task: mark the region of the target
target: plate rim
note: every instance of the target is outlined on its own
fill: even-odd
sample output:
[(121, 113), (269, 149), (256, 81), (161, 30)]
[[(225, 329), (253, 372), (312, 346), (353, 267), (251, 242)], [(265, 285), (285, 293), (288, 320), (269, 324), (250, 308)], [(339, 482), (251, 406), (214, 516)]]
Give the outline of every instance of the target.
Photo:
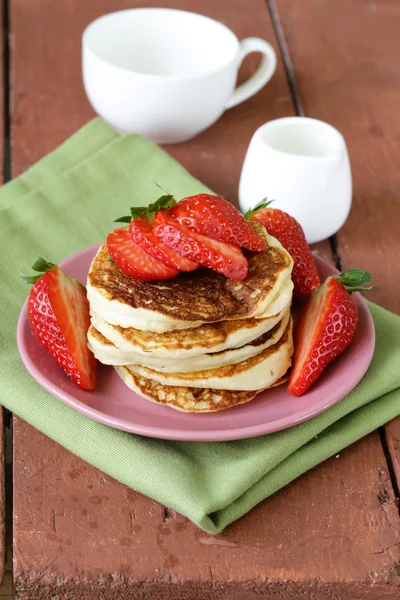
[[(343, 393), (344, 386), (339, 386), (335, 394), (327, 401), (312, 408), (305, 409), (294, 415), (289, 415), (276, 420), (247, 426), (242, 428), (207, 430), (177, 429), (172, 430), (164, 427), (150, 426), (137, 423), (120, 418), (116, 418), (88, 405), (50, 381), (41, 371), (32, 360), (23, 342), (23, 331), (28, 321), (28, 297), (24, 302), (18, 319), (17, 330), (17, 345), (23, 363), (30, 374), (40, 385), (54, 397), (84, 415), (105, 425), (127, 432), (146, 437), (176, 441), (210, 442), (229, 441), (258, 437), (290, 428), (306, 421), (324, 412), (342, 400), (361, 380), (368, 369), (374, 354), (376, 337), (373, 318), (365, 300), (359, 293), (355, 293), (361, 321), (365, 321), (371, 341), (361, 369), (357, 373), (352, 386)], [(59, 265), (61, 268), (68, 267), (69, 262), (74, 261), (84, 254), (97, 251), (101, 244), (95, 244), (89, 247), (85, 248), (61, 261)], [(316, 262), (328, 269), (334, 274), (339, 272), (335, 267), (322, 257), (314, 255)], [(193, 414), (194, 419), (198, 416)], [(92, 394), (97, 392), (86, 392)]]

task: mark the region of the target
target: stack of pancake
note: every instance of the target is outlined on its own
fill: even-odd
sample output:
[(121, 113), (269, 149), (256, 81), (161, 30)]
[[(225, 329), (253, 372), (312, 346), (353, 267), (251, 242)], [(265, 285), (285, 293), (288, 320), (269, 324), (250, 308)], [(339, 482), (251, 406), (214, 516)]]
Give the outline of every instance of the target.
[(87, 290), (91, 313), (91, 326), (88, 333), (88, 345), (101, 363), (113, 365), (127, 386), (148, 400), (183, 411), (196, 413), (218, 411), (252, 400), (259, 392), (284, 382), (293, 352), (291, 306), (293, 285), (291, 279), (292, 259), (276, 239), (268, 235), (261, 225), (255, 224), (258, 233), (266, 239), (269, 248), (263, 253), (248, 253), (249, 271), (245, 281), (232, 280), (205, 268), (181, 274), (171, 280), (156, 282), (138, 281), (125, 275), (110, 259), (106, 244), (102, 245), (92, 262), (88, 277)]

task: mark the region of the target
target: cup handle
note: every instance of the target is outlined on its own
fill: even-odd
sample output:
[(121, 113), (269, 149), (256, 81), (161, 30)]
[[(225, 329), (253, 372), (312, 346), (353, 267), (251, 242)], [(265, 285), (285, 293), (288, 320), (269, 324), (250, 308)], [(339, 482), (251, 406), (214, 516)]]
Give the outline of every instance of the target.
[(271, 78), (276, 68), (276, 55), (272, 46), (263, 39), (254, 37), (255, 38), (247, 38), (241, 41), (237, 65), (238, 69), (244, 58), (249, 54), (253, 52), (259, 52), (263, 55), (261, 63), (256, 72), (246, 81), (235, 89), (226, 106), (227, 109), (233, 107), (246, 100), (258, 92)]

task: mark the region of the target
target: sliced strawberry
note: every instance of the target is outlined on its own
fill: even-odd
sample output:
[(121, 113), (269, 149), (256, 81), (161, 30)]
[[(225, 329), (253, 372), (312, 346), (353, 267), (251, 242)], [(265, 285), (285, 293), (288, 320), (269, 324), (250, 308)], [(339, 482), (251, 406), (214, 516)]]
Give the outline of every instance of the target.
[(130, 234), (133, 242), (141, 247), (146, 252), (166, 265), (173, 267), (182, 271), (191, 271), (197, 269), (200, 265), (182, 256), (169, 247), (162, 243), (154, 234), (150, 221), (143, 217), (138, 217), (131, 222), (129, 228)]
[(149, 254), (142, 248), (132, 241), (130, 233), (127, 229), (116, 229), (107, 237), (107, 244), (108, 250), (115, 264), (128, 276), (139, 280), (149, 281), (170, 279), (179, 273), (179, 269), (164, 264)]
[(257, 235), (240, 212), (231, 204), (219, 196), (206, 194), (199, 194), (182, 199), (169, 210), (170, 214), (183, 226), (196, 232), (222, 242), (245, 248), (252, 251), (266, 251), (267, 243)]
[(172, 248), (178, 253), (195, 262), (200, 265), (210, 268), (232, 279), (241, 280), (245, 279), (248, 269), (248, 264), (246, 259), (238, 248), (232, 245), (217, 241), (190, 230), (180, 224), (177, 220), (172, 217), (166, 209), (161, 209), (156, 214), (153, 224), (153, 230), (156, 236), (166, 245)]
[(247, 219), (261, 223), (266, 228), (268, 233), (278, 239), (282, 245), (292, 256), (294, 263), (292, 275), (295, 296), (298, 300), (302, 300), (308, 297), (313, 290), (318, 288), (321, 282), (312, 253), (307, 243), (302, 227), (292, 216), (281, 210), (269, 207), (270, 202), (262, 201), (253, 209), (248, 211), (245, 215)]
[(34, 283), (29, 296), (28, 305), (28, 317), (32, 328), (38, 340), (68, 376), (80, 387), (85, 390), (91, 390), (95, 389), (98, 362), (87, 346), (87, 334), (90, 324), (89, 305), (84, 288), (78, 281), (67, 276), (63, 271), (53, 264), (38, 258), (33, 265), (35, 271), (44, 272), (44, 274), (30, 277), (22, 276), (29, 283)]
[(358, 312), (357, 307), (349, 292), (370, 289), (365, 287), (370, 282), (370, 274), (361, 270), (350, 270), (337, 277), (330, 277), (322, 284), (318, 290), (314, 291), (302, 311), (296, 324), (294, 332), (294, 342), (295, 350), (292, 368), (287, 389), (290, 394), (299, 396), (306, 392), (315, 382), (329, 363), (342, 353), (351, 341), (355, 333), (358, 321)]

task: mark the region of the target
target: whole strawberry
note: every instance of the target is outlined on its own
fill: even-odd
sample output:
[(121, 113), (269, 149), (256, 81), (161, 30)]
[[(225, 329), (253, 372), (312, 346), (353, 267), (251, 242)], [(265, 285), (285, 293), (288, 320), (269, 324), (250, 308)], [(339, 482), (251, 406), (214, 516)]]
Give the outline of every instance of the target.
[(307, 303), (303, 309), (295, 325), (294, 334), (294, 343), (295, 351), (287, 390), (291, 395), (299, 396), (306, 392), (320, 376), (328, 364), (340, 355), (350, 343), (356, 330), (358, 321), (358, 310), (355, 302), (349, 293), (369, 289), (365, 286), (369, 284), (371, 276), (368, 272), (360, 270), (349, 270), (338, 276), (328, 277), (318, 290), (313, 291)]
[(269, 207), (270, 202), (264, 200), (255, 207), (244, 214), (247, 219), (261, 223), (266, 228), (268, 233), (279, 240), (282, 245), (292, 256), (294, 263), (292, 277), (294, 288), (294, 294), (297, 300), (303, 300), (309, 296), (312, 291), (320, 285), (320, 279), (313, 256), (307, 242), (301, 225), (291, 216), (282, 210)]
[(32, 276), (21, 275), (26, 282), (34, 284), (30, 292), (28, 303), (28, 316), (31, 327), (38, 340), (67, 375), (80, 387), (85, 390), (91, 390), (95, 388), (97, 372), (97, 361), (87, 345), (87, 334), (90, 324), (89, 306), (85, 289), (78, 281), (67, 276), (58, 266), (38, 257), (31, 268), (40, 274)]
[(257, 235), (240, 212), (235, 207), (220, 196), (203, 193), (181, 199), (180, 201), (169, 209), (170, 215), (176, 219), (181, 225), (198, 233), (219, 241), (248, 249), (252, 251), (265, 251), (267, 246), (265, 241)]

